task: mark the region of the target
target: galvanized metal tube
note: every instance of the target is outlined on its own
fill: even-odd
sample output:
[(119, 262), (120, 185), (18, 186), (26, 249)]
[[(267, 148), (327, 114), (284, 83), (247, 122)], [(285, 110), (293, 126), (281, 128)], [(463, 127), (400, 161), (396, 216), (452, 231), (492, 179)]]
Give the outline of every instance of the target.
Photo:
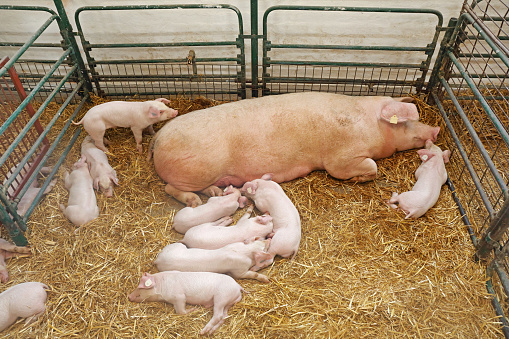
[(497, 214), (491, 221), (490, 225), (481, 238), (477, 250), (477, 254), (481, 259), (485, 259), (493, 248), (496, 243), (501, 240), (507, 229), (509, 229), (509, 199), (506, 199), (501, 209)]
[(251, 63), (252, 77), (251, 75), (252, 83), (252, 97), (258, 97), (258, 0), (251, 0), (251, 37), (252, 35), (251, 42)]
[(470, 77), (461, 64), (451, 51), (447, 51), (447, 55), (455, 65), (480, 103), (497, 130), (507, 145), (509, 145), (509, 134), (501, 123), (498, 118), (493, 112), (491, 108), (475, 84)]
[[(59, 17), (55, 14), (46, 20), (46, 21), (34, 34), (10, 59), (0, 70), (0, 77), (4, 76), (9, 68), (11, 68), (17, 61), (26, 51), (32, 44), (46, 29), (50, 24)], [(3, 9), (1, 5), (0, 10)]]
[(509, 58), (505, 52), (506, 48), (502, 50), (499, 46), (498, 42), (496, 43), (493, 42), (498, 40), (495, 37), (494, 41), (479, 25), (477, 21), (473, 19), (469, 13), (462, 13), (458, 19), (458, 23), (451, 37), (451, 41), (455, 41), (459, 34), (459, 32), (462, 26), (463, 21), (466, 20), (471, 23), (474, 27), (489, 45), (493, 50), (496, 55), (502, 60), (507, 67), (509, 67)]
[(480, 196), (488, 212), (491, 220), (495, 212), (492, 205), (481, 184), (464, 148), (463, 147), (442, 105), (441, 102), (436, 93), (432, 93), (435, 102), (440, 111), (445, 123), (448, 128), (462, 158), (469, 173)]
[[(441, 75), (439, 78), (444, 88), (449, 95), (459, 114), (471, 136), (492, 174), (505, 196), (507, 196), (508, 189), (506, 184), (495, 165), (493, 163), (490, 157), (476, 132), (455, 96), (452, 90), (444, 78)], [(498, 119), (493, 113), (486, 102), (484, 98), (482, 98), (483, 103), (481, 102), (482, 106), (488, 114), (488, 116), (492, 115), (493, 117), (492, 121), (494, 122), (495, 126), (500, 133), (501, 136), (507, 140), (506, 142), (509, 146), (509, 137), (506, 132), (502, 133), (503, 128)], [(483, 96), (478, 91), (474, 93), (478, 99)], [(496, 120), (497, 124), (495, 124)]]
[[(48, 72), (43, 78), (33, 89), (21, 103), (18, 107), (4, 123), (0, 128), (0, 137), (17, 117), (43, 86), (51, 76), (63, 62), (71, 52), (70, 50), (66, 50), (59, 59)], [(11, 144), (11, 145), (0, 158), (0, 166), (3, 165), (7, 158), (14, 148), (16, 144)]]
[(493, 284), (491, 279), (486, 282), (486, 288), (487, 290), (493, 297), (491, 301), (496, 313), (499, 317), (500, 321), (502, 324), (502, 330), (506, 338), (509, 338), (509, 323), (508, 323), (503, 310), (496, 296), (496, 293), (493, 287)]
[[(47, 98), (40, 106), (37, 111), (18, 134), (18, 135), (12, 143), (11, 147), (18, 145), (23, 137), (25, 136), (35, 123), (51, 101), (58, 93), (68, 79), (77, 68), (76, 64), (59, 83), (53, 90), (51, 94)], [(39, 136), (37, 140), (27, 152), (20, 163), (18, 165), (17, 169), (12, 173), (11, 178), (6, 181), (5, 186), (9, 187), (16, 178), (25, 165), (35, 152), (53, 125), (52, 124), (48, 124), (43, 132)], [(32, 183), (33, 179), (28, 181), (25, 186), (28, 190), (28, 186)], [(6, 153), (10, 154), (13, 151), (8, 149)], [(25, 192), (26, 188), (17, 195), (22, 196), (21, 192)], [(83, 83), (83, 82), (78, 85), (79, 89)], [(77, 93), (77, 89), (75, 89), (74, 94)]]

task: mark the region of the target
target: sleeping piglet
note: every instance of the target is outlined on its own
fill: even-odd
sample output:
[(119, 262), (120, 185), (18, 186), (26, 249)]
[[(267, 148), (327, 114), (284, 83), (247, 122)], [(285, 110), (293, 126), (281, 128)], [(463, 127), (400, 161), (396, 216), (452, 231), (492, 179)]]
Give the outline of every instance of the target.
[(406, 215), (405, 219), (412, 218), (418, 218), (427, 212), (430, 208), (434, 206), (438, 199), (440, 194), (441, 186), (447, 181), (447, 172), (444, 164), (449, 161), (450, 151), (448, 150), (443, 151), (430, 140), (426, 140), (425, 148), (417, 151), (422, 161), (423, 161), (416, 171), (415, 176), (417, 180), (411, 191), (405, 192), (399, 195), (395, 192), (387, 202), (389, 206), (395, 209), (400, 208)]
[(113, 196), (113, 185), (118, 185), (118, 181), (115, 170), (110, 166), (106, 155), (104, 152), (95, 146), (94, 141), (91, 136), (86, 136), (81, 145), (81, 154), (86, 157), (88, 166), (93, 182), (94, 189), (102, 191), (105, 196), (109, 197)]
[(142, 150), (142, 130), (148, 127), (149, 133), (154, 134), (152, 124), (175, 117), (178, 113), (178, 111), (168, 107), (164, 104), (170, 104), (169, 100), (162, 98), (154, 100), (141, 102), (132, 102), (114, 101), (101, 104), (90, 109), (78, 123), (72, 122), (76, 125), (83, 124), (84, 128), (92, 138), (98, 148), (106, 152), (107, 150), (103, 143), (103, 139), (106, 129), (117, 127), (130, 127), (134, 135), (137, 145), (137, 149), (141, 154)]
[(31, 253), (30, 248), (17, 246), (5, 240), (0, 238), (0, 282), (4, 283), (8, 281), (9, 275), (8, 277), (8, 272), (5, 264), (5, 260), (14, 256), (23, 255), (30, 255)]
[(234, 226), (227, 226), (228, 219), (224, 220), (222, 224), (207, 223), (190, 228), (186, 233), (181, 241), (182, 243), (191, 248), (213, 249), (217, 249), (235, 242), (242, 242), (247, 239), (258, 237), (264, 238), (272, 233), (273, 225), (272, 216), (266, 214), (259, 216), (249, 218), (255, 206), (251, 205), (243, 216), (237, 222)]
[[(279, 255), (286, 258), (289, 257), (294, 258), (298, 251), (301, 238), (301, 222), (299, 213), (295, 206), (285, 193), (279, 184), (271, 180), (270, 175), (266, 174), (260, 179), (256, 179), (244, 184), (241, 190), (243, 194), (254, 201), (257, 208), (263, 213), (268, 212), (272, 218), (274, 229), (274, 234), (268, 251), (272, 256)], [(273, 262), (273, 258), (264, 263), (264, 267), (269, 265)]]
[(243, 288), (230, 276), (222, 274), (206, 272), (188, 272), (166, 271), (153, 274), (144, 273), (137, 288), (128, 296), (130, 301), (137, 302), (155, 302), (159, 301), (173, 304), (177, 314), (185, 314), (193, 310), (191, 309), (186, 309), (186, 303), (194, 305), (201, 305), (205, 307), (214, 307), (213, 312), (213, 316), (206, 326), (201, 330), (200, 334), (211, 334), (220, 327), (226, 318), (228, 309), (236, 303), (241, 300)]
[(60, 204), (60, 208), (68, 219), (77, 226), (80, 226), (96, 218), (99, 214), (99, 210), (93, 186), (93, 181), (89, 172), (85, 155), (80, 160), (73, 165), (73, 170), (70, 175), (67, 171), (64, 177), (64, 183), (66, 188), (69, 192), (68, 204), (67, 208), (62, 204)]
[(167, 245), (157, 257), (154, 263), (159, 271), (168, 271), (172, 270), (192, 272), (211, 272), (228, 274), (237, 279), (254, 279), (268, 283), (269, 279), (264, 275), (249, 270), (251, 267), (261, 265), (264, 260), (268, 259), (272, 256), (266, 252), (270, 243), (270, 239), (264, 240), (256, 240), (254, 238), (241, 242), (236, 242), (225, 246), (221, 248), (212, 250), (195, 248), (188, 248), (182, 243), (174, 243)]
[(34, 321), (45, 312), (45, 303), (47, 298), (46, 285), (38, 282), (25, 282), (13, 286), (6, 290), (0, 294), (0, 331), (4, 330), (14, 323), (19, 318), (28, 318), (25, 322), (25, 324), (29, 324)]
[(239, 207), (242, 208), (246, 205), (248, 199), (242, 196), (239, 190), (230, 185), (223, 193), (223, 196), (211, 197), (208, 199), (207, 203), (196, 207), (187, 207), (183, 208), (176, 213), (173, 220), (173, 228), (178, 232), (184, 234), (192, 227), (205, 223), (212, 222), (226, 216), (231, 216)]
[[(39, 193), (41, 189), (39, 186), (38, 179), (42, 173), (46, 175), (50, 173), (52, 169), (51, 167), (42, 167), (40, 171), (35, 180), (31, 183), (29, 187), (24, 194), (20, 199), (17, 205), (16, 213), (17, 212), (19, 216), (24, 216), (27, 211), (32, 204), (34, 200)], [(11, 197), (18, 188), (19, 188), (19, 184), (24, 176), (26, 175), (32, 165), (31, 163), (27, 163), (22, 168), (17, 177), (8, 188), (8, 193)], [(48, 185), (44, 191), (43, 194), (49, 193), (56, 183), (58, 179), (53, 179)], [(17, 166), (14, 167), (13, 166), (7, 175), (8, 178), (14, 172)], [(8, 180), (9, 179), (5, 179), (3, 183), (5, 185)]]

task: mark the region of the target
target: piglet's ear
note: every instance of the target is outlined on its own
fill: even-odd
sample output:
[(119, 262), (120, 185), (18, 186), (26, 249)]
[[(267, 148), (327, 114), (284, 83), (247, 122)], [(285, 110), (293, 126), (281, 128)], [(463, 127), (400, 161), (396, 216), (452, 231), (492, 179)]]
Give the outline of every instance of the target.
[(159, 118), (161, 116), (161, 112), (160, 111), (157, 107), (153, 106), (150, 106), (148, 113), (148, 116), (151, 118)]
[(421, 149), (417, 151), (420, 157), (423, 162), (427, 161), (434, 156), (434, 153), (427, 149)]
[(444, 160), (444, 163), (448, 163), (450, 159), (450, 154), (452, 153), (448, 150), (444, 150), (442, 155)]
[(256, 252), (254, 253), (254, 257), (255, 265), (253, 266), (260, 267), (265, 267), (264, 263), (266, 260), (270, 260), (272, 257), (273, 256), (269, 253), (265, 252)]
[(139, 283), (138, 288), (143, 289), (149, 289), (154, 287), (154, 284), (153, 277), (149, 274), (145, 272), (142, 276)]
[(169, 100), (165, 98), (157, 98), (159, 99), (155, 99), (155, 101), (158, 101), (166, 104), (170, 104), (170, 100)]

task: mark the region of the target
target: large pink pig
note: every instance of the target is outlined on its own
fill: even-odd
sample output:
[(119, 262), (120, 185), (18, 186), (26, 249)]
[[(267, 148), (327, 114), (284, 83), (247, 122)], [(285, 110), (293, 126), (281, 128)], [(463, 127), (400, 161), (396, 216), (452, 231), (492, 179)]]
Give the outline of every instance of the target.
[(195, 248), (188, 248), (182, 243), (173, 243), (165, 247), (158, 255), (154, 263), (159, 271), (167, 271), (174, 270), (192, 272), (212, 272), (228, 274), (237, 279), (254, 279), (268, 283), (269, 281), (265, 275), (249, 270), (254, 266), (261, 266), (265, 260), (270, 259), (271, 255), (266, 252), (270, 244), (271, 239), (263, 240), (255, 240), (253, 238), (242, 242), (236, 242), (217, 249), (212, 250)]
[(68, 206), (66, 207), (62, 204), (60, 204), (60, 208), (68, 219), (77, 226), (80, 226), (96, 218), (99, 214), (99, 210), (93, 186), (93, 181), (89, 172), (85, 155), (80, 160), (73, 165), (73, 170), (71, 173), (65, 172), (64, 180), (65, 188), (69, 191)]
[(176, 313), (181, 314), (185, 314), (191, 311), (186, 309), (186, 303), (194, 305), (201, 305), (205, 307), (214, 307), (213, 312), (213, 316), (206, 326), (201, 330), (200, 334), (211, 334), (220, 327), (226, 318), (228, 309), (236, 303), (241, 300), (243, 288), (230, 276), (222, 274), (207, 272), (188, 272), (166, 271), (153, 274), (144, 273), (137, 288), (128, 296), (130, 301), (137, 302), (165, 302), (173, 304)]
[(142, 130), (148, 127), (150, 133), (154, 134), (152, 124), (175, 117), (179, 112), (164, 105), (169, 104), (169, 100), (162, 98), (150, 101), (138, 102), (111, 101), (95, 106), (89, 110), (81, 120), (76, 124), (73, 120), (73, 124), (78, 125), (83, 124), (84, 129), (89, 133), (98, 148), (106, 152), (108, 151), (104, 145), (103, 140), (106, 129), (117, 127), (130, 127), (134, 135), (137, 145), (137, 150), (142, 154)]
[(273, 225), (272, 216), (265, 214), (265, 215), (249, 218), (255, 206), (251, 205), (243, 216), (237, 222), (234, 226), (228, 226), (229, 224), (206, 223), (190, 228), (185, 234), (181, 242), (187, 246), (192, 248), (213, 249), (218, 249), (231, 243), (244, 241), (248, 239), (259, 237), (264, 238), (273, 232)]
[(180, 116), (165, 125), (156, 135), (153, 144), (155, 170), (167, 184), (164, 191), (188, 205), (201, 203), (195, 192), (204, 190), (211, 186), (226, 186), (231, 184), (238, 187), (267, 173), (273, 173), (273, 180), (279, 183), (307, 175), (311, 171), (324, 169), (335, 178), (362, 181), (372, 180), (376, 177), (377, 166), (374, 160), (387, 157), (398, 151), (422, 147), (427, 139), (435, 141), (439, 132), (439, 127), (431, 127), (417, 121), (419, 117), (416, 106), (411, 103), (412, 98), (370, 97), (357, 97), (328, 93), (311, 92), (276, 95), (227, 103)]
[(417, 181), (411, 191), (406, 192), (399, 194), (395, 192), (388, 202), (389, 206), (396, 209), (399, 207), (406, 215), (405, 219), (412, 218), (418, 218), (427, 212), (430, 208), (434, 206), (440, 196), (441, 186), (447, 181), (447, 172), (444, 164), (449, 161), (450, 151), (448, 150), (443, 151), (430, 140), (427, 140), (425, 148), (417, 151), (422, 161), (415, 174)]
[(81, 146), (81, 154), (86, 157), (90, 173), (93, 180), (93, 185), (94, 189), (102, 191), (105, 196), (109, 197), (113, 196), (113, 186), (118, 184), (118, 179), (115, 171), (109, 164), (106, 154), (100, 149), (96, 147), (92, 138), (89, 134), (84, 139)]
[(237, 189), (232, 186), (230, 186), (224, 190), (224, 196), (214, 196), (208, 199), (207, 203), (196, 207), (184, 207), (175, 214), (173, 221), (173, 228), (178, 232), (184, 234), (192, 227), (205, 223), (212, 222), (226, 216), (231, 216), (239, 207), (242, 208), (246, 205), (248, 198), (241, 196), (240, 190)]
[(5, 259), (20, 255), (30, 255), (31, 253), (30, 248), (17, 246), (5, 240), (0, 238), (0, 282), (4, 283), (8, 281), (9, 277), (5, 262)]
[(299, 213), (295, 206), (285, 193), (279, 184), (271, 180), (269, 175), (263, 175), (262, 179), (258, 179), (245, 183), (241, 190), (246, 196), (254, 201), (256, 206), (260, 211), (269, 213), (273, 217), (274, 233), (268, 252), (272, 255), (271, 259), (264, 262), (262, 267), (258, 267), (254, 269), (262, 268), (271, 264), (275, 255), (294, 258), (298, 251), (301, 238), (301, 222)]
[(34, 321), (45, 312), (45, 304), (47, 297), (47, 292), (48, 286), (38, 282), (25, 282), (13, 286), (6, 290), (0, 294), (0, 331), (4, 330), (14, 323), (19, 318), (27, 318), (25, 323), (28, 324)]

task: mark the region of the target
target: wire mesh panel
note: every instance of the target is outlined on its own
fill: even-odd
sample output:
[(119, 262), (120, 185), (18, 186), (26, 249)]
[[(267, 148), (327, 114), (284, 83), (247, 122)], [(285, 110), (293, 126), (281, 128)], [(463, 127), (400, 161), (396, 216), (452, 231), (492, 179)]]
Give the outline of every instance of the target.
[[(509, 310), (507, 302), (509, 288), (507, 255), (509, 219), (509, 114), (509, 84), (507, 79), (509, 70), (509, 49), (505, 46), (507, 41), (509, 6), (503, 1), (476, 1), (471, 4), (465, 3), (461, 14), (457, 21), (451, 24), (450, 39), (444, 42), (439, 60), (443, 56), (443, 60), (436, 68), (441, 67), (436, 76), (440, 86), (433, 96), (443, 116), (450, 133), (449, 144), (456, 154), (455, 164), (449, 168), (449, 175), (456, 188), (459, 200), (465, 209), (464, 219), (471, 228), (472, 236), (479, 256), (484, 259), (490, 258), (488, 264), (488, 275), (494, 279), (487, 282), (488, 290), (493, 293), (498, 292), (498, 296), (494, 298), (494, 304), (503, 324), (504, 335), (509, 338), (509, 328), (505, 316)], [(492, 272), (497, 272), (498, 276), (491, 276)], [(498, 304), (498, 300), (503, 301), (503, 306)]]
[(9, 20), (29, 15), (34, 18), (41, 14), (43, 18), (40, 28), (19, 42), (20, 36), (14, 33), (4, 35), (5, 40), (0, 43), (0, 55), (11, 55), (2, 59), (0, 73), (0, 222), (8, 231), (15, 244), (26, 244), (25, 231), (28, 218), (42, 197), (55, 183), (54, 175), (79, 134), (79, 129), (73, 135), (68, 129), (71, 122), (70, 118), (60, 131), (53, 127), (57, 121), (67, 120), (62, 114), (72, 102), (78, 107), (71, 116), (71, 120), (82, 107), (88, 97), (85, 80), (81, 74), (75, 58), (75, 50), (66, 38), (62, 44), (60, 32), (66, 31), (59, 17), (53, 10), (41, 7), (11, 6), (0, 6), (0, 12), (3, 18), (10, 18), (0, 23), (9, 24)]
[[(246, 96), (245, 61), (242, 20), (241, 15), (237, 8), (227, 5), (173, 5), (169, 6), (132, 6), (84, 7), (77, 10), (75, 16), (77, 27), (82, 40), (92, 78), (99, 95), (111, 97), (137, 96), (144, 97), (176, 96), (183, 95), (188, 97), (205, 96), (218, 100), (237, 100)], [(103, 18), (100, 33), (94, 30), (98, 17)], [(197, 39), (186, 41), (182, 36), (189, 38), (189, 34), (179, 34), (179, 32), (193, 32), (192, 37)], [(112, 34), (113, 30), (135, 33), (118, 35)], [(165, 23), (158, 29), (152, 25), (154, 21)], [(210, 16), (210, 20), (196, 21), (204, 16)], [(231, 40), (224, 40), (225, 34)], [(195, 16), (198, 11), (201, 15)]]
[[(273, 6), (265, 12), (263, 20), (263, 65), (262, 84), (265, 94), (272, 94), (303, 91), (324, 91), (355, 95), (386, 95), (395, 96), (407, 93), (414, 93), (423, 89), (442, 24), (442, 15), (438, 11), (422, 9), (338, 7), (297, 6)], [(405, 37), (413, 37), (417, 29), (421, 32), (429, 32), (423, 41), (402, 38), (401, 31), (405, 31)], [(282, 22), (283, 14), (288, 15), (288, 11), (292, 12), (292, 22)], [(320, 18), (310, 15), (320, 11)], [(317, 61), (317, 54), (323, 59)]]

